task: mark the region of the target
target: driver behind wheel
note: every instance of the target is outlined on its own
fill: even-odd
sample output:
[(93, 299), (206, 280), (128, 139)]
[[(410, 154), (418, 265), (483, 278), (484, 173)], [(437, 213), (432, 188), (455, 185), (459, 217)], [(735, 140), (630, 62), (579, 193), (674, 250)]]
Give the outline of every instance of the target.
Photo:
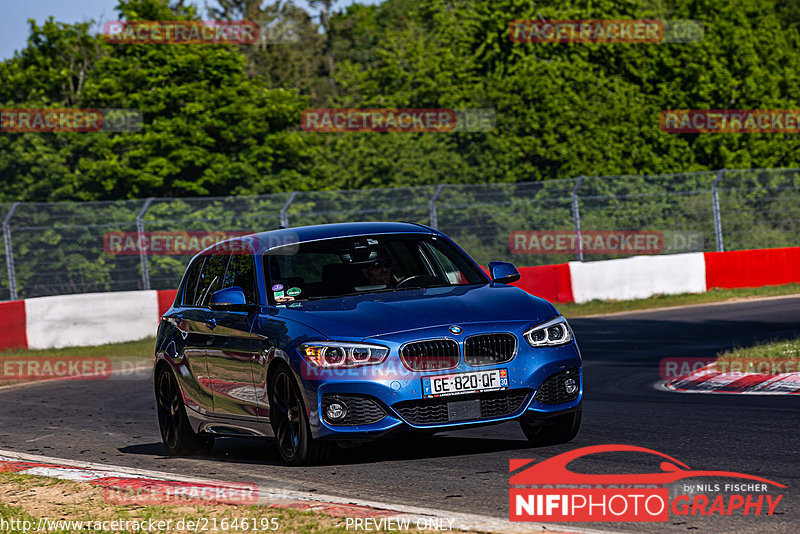
[(380, 257), (379, 258), (371, 261), (361, 267), (361, 273), (367, 281), (369, 285), (394, 285), (395, 282), (392, 271), (391, 262), (387, 257)]

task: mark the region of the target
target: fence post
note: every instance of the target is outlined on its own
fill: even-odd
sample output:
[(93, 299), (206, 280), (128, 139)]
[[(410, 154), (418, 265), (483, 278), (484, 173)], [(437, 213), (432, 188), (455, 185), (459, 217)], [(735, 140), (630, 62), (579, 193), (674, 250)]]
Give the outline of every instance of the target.
[(572, 212), (574, 226), (578, 248), (578, 261), (584, 261), (580, 223), (580, 215), (578, 201), (577, 191), (581, 184), (584, 176), (579, 176), (576, 181), (571, 194)]
[(145, 214), (154, 200), (154, 198), (147, 198), (142, 208), (137, 215), (136, 221), (137, 231), (137, 244), (139, 249), (140, 259), (142, 270), (142, 281), (144, 290), (151, 290), (148, 259), (146, 251), (141, 247), (144, 231), (144, 227), (143, 218)]
[(292, 191), (286, 202), (282, 208), (280, 213), (281, 227), (288, 228), (288, 210), (293, 201), (299, 192), (296, 191)]
[(3, 222), (3, 230), (7, 268), (9, 284), (10, 300), (17, 300), (18, 296), (17, 290), (11, 238), (10, 221), (14, 214), (16, 209), (20, 202), (13, 202), (9, 211)]
[(725, 168), (719, 170), (712, 186), (712, 193), (713, 211), (715, 231), (717, 249), (718, 253), (724, 251), (722, 230), (718, 191), (718, 186), (726, 170)]
[(429, 222), (431, 227), (438, 230), (438, 215), (437, 211), (436, 202), (445, 184), (438, 184), (429, 202)]

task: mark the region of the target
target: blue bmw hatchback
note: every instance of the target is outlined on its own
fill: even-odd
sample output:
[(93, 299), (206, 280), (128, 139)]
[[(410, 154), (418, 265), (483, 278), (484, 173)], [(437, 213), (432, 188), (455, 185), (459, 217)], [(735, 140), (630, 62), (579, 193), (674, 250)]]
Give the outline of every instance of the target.
[(191, 259), (172, 307), (162, 316), (156, 344), (154, 379), (160, 432), (169, 454), (178, 455), (208, 451), (218, 436), (275, 437), (282, 460), (291, 465), (322, 462), (337, 444), (350, 445), (408, 430), (425, 434), (517, 419), (529, 441), (539, 445), (570, 441), (577, 433), (581, 422), (582, 380), (581, 357), (570, 326), (553, 305), (508, 284), (520, 278), (517, 268), (506, 262), (489, 263), (489, 276), (445, 234), (421, 225), (401, 223), (347, 223), (276, 230), (227, 240), (206, 250)]

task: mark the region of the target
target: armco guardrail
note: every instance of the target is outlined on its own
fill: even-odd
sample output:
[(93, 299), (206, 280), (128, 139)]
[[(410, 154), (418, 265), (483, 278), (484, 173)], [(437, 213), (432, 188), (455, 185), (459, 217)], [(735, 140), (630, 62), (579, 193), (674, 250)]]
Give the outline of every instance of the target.
[(694, 173), (593, 177), (504, 184), (442, 185), (347, 191), (289, 192), (247, 197), (149, 199), (100, 202), (25, 203), (0, 204), (4, 246), (0, 248), (0, 301), (62, 294), (175, 288), (182, 274), (189, 255), (223, 237), (278, 227), (362, 220), (412, 221), (437, 227), (452, 237), (481, 264), (494, 260), (508, 260), (522, 267), (578, 261), (588, 262), (632, 256), (800, 246), (800, 169), (709, 170)]

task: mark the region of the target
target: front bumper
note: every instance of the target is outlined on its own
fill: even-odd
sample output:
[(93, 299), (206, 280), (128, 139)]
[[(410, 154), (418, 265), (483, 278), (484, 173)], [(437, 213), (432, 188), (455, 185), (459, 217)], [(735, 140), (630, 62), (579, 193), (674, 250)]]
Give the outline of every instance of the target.
[[(396, 361), (391, 356), (381, 365), (338, 371), (314, 369), (311, 377), (307, 367), (299, 371), (313, 437), (321, 439), (361, 440), (376, 439), (397, 431), (454, 429), (522, 418), (540, 418), (570, 412), (581, 404), (583, 392), (583, 380), (580, 354), (574, 342), (564, 346), (533, 349), (526, 345), (521, 347), (514, 359), (506, 363), (479, 367), (468, 366), (462, 360), (456, 368), (443, 371), (408, 371), (396, 356)], [(489, 369), (504, 369), (508, 371), (509, 389), (501, 391), (423, 399), (421, 377)], [(579, 390), (563, 403), (562, 398), (537, 395), (550, 378), (561, 374), (571, 369), (578, 376)], [(344, 424), (331, 424), (324, 415), (326, 406), (334, 399), (342, 400), (346, 404), (353, 398), (366, 400), (357, 402), (357, 413), (371, 416), (366, 418), (352, 417)], [(479, 400), (480, 416), (464, 420), (455, 407), (455, 421), (451, 412), (454, 408), (453, 402)]]

